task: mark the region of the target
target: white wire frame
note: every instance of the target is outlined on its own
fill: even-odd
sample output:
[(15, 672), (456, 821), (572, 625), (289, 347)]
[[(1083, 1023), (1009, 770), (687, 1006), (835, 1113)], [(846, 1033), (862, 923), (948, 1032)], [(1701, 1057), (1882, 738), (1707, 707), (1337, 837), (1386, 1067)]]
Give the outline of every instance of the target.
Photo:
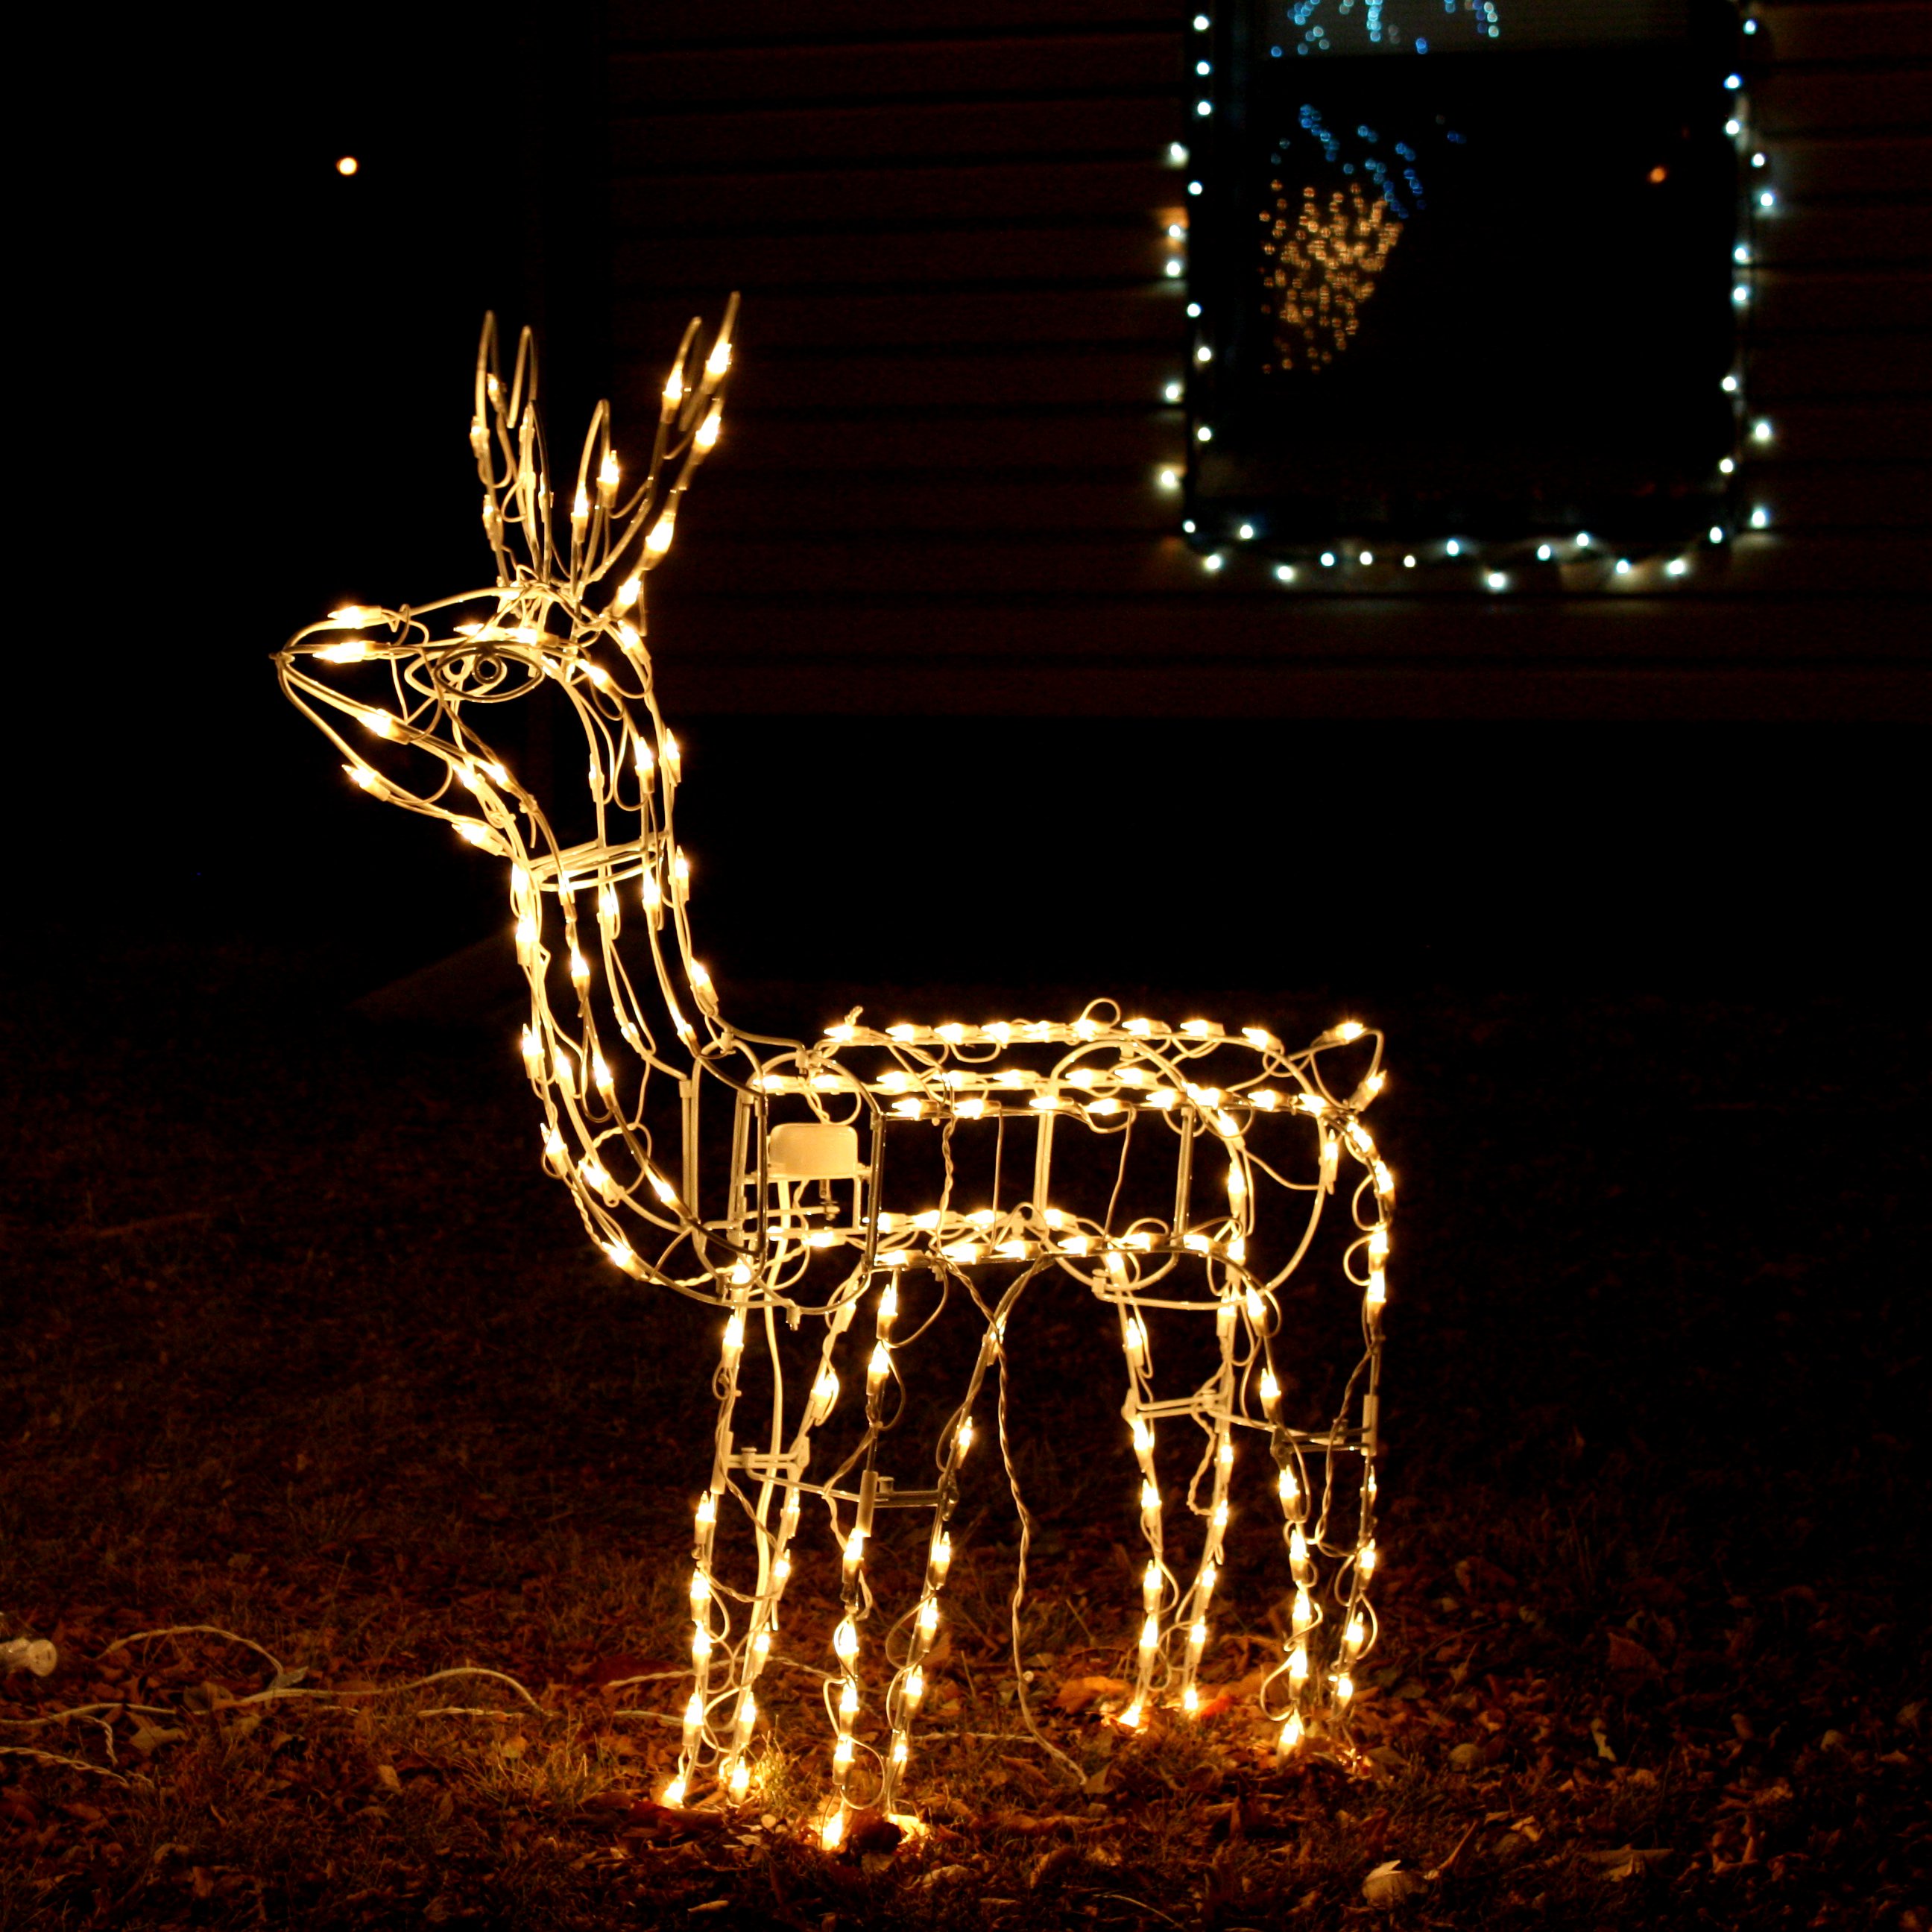
[[(1121, 1412), (1141, 1487), (1142, 1627), (1130, 1695), (1112, 1720), (1134, 1730), (1159, 1706), (1194, 1713), (1243, 1443), (1264, 1450), (1293, 1595), (1279, 1658), (1258, 1700), (1281, 1749), (1347, 1751), (1355, 1674), (1377, 1639), (1372, 1605), (1382, 1321), (1395, 1186), (1364, 1118), (1382, 1081), (1381, 1034), (1348, 1021), (1292, 1052), (1265, 1028), (1132, 1018), (1097, 1000), (1070, 1019), (868, 1026), (856, 1012), (812, 1041), (753, 1034), (730, 1024), (692, 945), (688, 866), (674, 831), (681, 754), (658, 709), (644, 636), (644, 579), (668, 550), (682, 494), (718, 436), (737, 299), (708, 344), (694, 320), (671, 366), (644, 476), (626, 491), (604, 404), (594, 412), (566, 511), (558, 514), (537, 406), (537, 358), (527, 329), (506, 384), (491, 317), (478, 346), (472, 431), (495, 581), (424, 605), (345, 608), (296, 634), (275, 660), (284, 692), (342, 752), (349, 777), (370, 796), (435, 818), (506, 865), (517, 954), (530, 992), (521, 1052), (542, 1114), (542, 1156), (614, 1268), (720, 1311), (717, 1426), (692, 1532), (691, 1680), (671, 1804), (741, 1800), (754, 1782), (758, 1683), (771, 1657), (803, 1505), (824, 1508), (840, 1556), (843, 1604), (826, 1682), (833, 1767), (820, 1829), (836, 1844), (855, 1804), (900, 1802), (952, 1556), (950, 1523), (986, 1378), (997, 1378), (999, 1441), (1021, 1523), (1020, 1564), (1011, 1608), (1016, 1658), (1031, 1524), (1016, 1475), (1006, 1400), (1008, 1319), (1036, 1282), (1075, 1283), (1117, 1327), (1124, 1366)], [(1342, 1214), (1342, 1291), (1360, 1298), (1361, 1346), (1336, 1414), (1315, 1428), (1288, 1423), (1283, 1294), (1328, 1214)], [(881, 1467), (922, 1336), (950, 1302), (968, 1307), (982, 1332), (968, 1382), (938, 1432), (930, 1485), (910, 1490)], [(545, 800), (488, 734), (494, 709), (548, 685), (582, 728), (584, 784)], [(874, 1598), (866, 1562), (878, 1509), (908, 1506), (927, 1514), (923, 1577), (910, 1604), (889, 1619)], [(1156, 1326), (1212, 1324), (1214, 1367), (1197, 1385), (1163, 1395), (1155, 1382)], [(1196, 1521), (1185, 1560), (1175, 1551), (1157, 1456), (1180, 1424), (1203, 1437), (1184, 1506)], [(1055, 1192), (1074, 1132), (1113, 1166), (1106, 1211), (1082, 1211)], [(836, 1414), (856, 1444), (814, 1480), (814, 1439)], [(941, 1155), (941, 1186), (901, 1180), (918, 1138)], [(992, 1144), (991, 1192), (969, 1207), (963, 1177)], [(748, 1357), (770, 1388), (768, 1417), (747, 1422)], [(596, 828), (568, 844), (554, 830), (562, 800)], [(900, 1310), (917, 1292), (936, 1305), (910, 1334)], [(1001, 1162), (1010, 1143), (1020, 1172), (1002, 1198)], [(704, 1130), (723, 1103), (730, 1147)]]

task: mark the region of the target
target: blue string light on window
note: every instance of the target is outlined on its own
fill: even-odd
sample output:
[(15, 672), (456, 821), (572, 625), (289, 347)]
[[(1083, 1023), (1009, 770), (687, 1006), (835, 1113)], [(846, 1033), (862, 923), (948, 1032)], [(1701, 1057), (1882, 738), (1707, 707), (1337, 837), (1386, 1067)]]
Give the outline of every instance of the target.
[[(1334, 0), (1334, 38), (1320, 16), (1330, 0), (1291, 0), (1283, 15), (1286, 23), (1299, 34), (1297, 55), (1332, 53), (1358, 50), (1399, 50), (1406, 45), (1418, 54), (1427, 54), (1432, 44), (1428, 37), (1390, 16), (1390, 0)], [(1478, 43), (1499, 40), (1503, 22), (1496, 0), (1442, 0), (1442, 13), (1450, 22), (1468, 27)], [(1270, 57), (1280, 58), (1282, 49), (1270, 46)]]

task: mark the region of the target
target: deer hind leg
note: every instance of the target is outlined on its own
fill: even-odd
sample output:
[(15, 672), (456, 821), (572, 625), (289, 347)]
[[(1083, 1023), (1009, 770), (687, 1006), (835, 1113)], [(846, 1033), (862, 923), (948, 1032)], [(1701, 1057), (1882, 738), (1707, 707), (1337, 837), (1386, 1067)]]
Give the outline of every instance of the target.
[[(1226, 1296), (1213, 1306), (1220, 1358), (1215, 1372), (1192, 1395), (1175, 1400), (1156, 1401), (1152, 1392), (1151, 1346), (1144, 1322), (1128, 1304), (1120, 1306), (1123, 1348), (1129, 1387), (1123, 1406), (1141, 1477), (1140, 1517), (1149, 1556), (1142, 1577), (1142, 1618), (1133, 1694), (1120, 1720), (1133, 1729), (1155, 1699), (1171, 1699), (1190, 1714), (1198, 1707), (1198, 1671), (1210, 1634), (1209, 1612), (1220, 1570), (1229, 1507), (1238, 1388), (1238, 1303)], [(1190, 1580), (1183, 1585), (1167, 1561), (1163, 1503), (1156, 1460), (1158, 1424), (1166, 1418), (1184, 1420), (1205, 1431), (1208, 1448), (1190, 1490), (1190, 1499), (1198, 1496), (1202, 1475), (1208, 1478), (1207, 1500), (1191, 1504), (1205, 1525), (1201, 1556)]]
[[(1263, 1710), (1268, 1716), (1282, 1715), (1277, 1750), (1284, 1755), (1294, 1750), (1319, 1720), (1332, 1737), (1346, 1741), (1354, 1694), (1354, 1671), (1376, 1636), (1376, 1618), (1367, 1593), (1378, 1556), (1375, 1540), (1377, 1354), (1371, 1352), (1370, 1388), (1362, 1426), (1351, 1445), (1362, 1457), (1354, 1537), (1341, 1542), (1331, 1540), (1330, 1526), (1336, 1456), (1348, 1452), (1334, 1439), (1343, 1431), (1339, 1422), (1331, 1432), (1318, 1478), (1313, 1477), (1298, 1448), (1285, 1430), (1275, 1432), (1279, 1486), (1294, 1594), (1284, 1662), (1263, 1689)], [(1324, 1642), (1318, 1555), (1336, 1559), (1328, 1594), (1340, 1628)], [(1290, 1699), (1285, 1714), (1269, 1709), (1268, 1690), (1285, 1673)], [(1322, 1491), (1312, 1524), (1310, 1490), (1318, 1480)]]

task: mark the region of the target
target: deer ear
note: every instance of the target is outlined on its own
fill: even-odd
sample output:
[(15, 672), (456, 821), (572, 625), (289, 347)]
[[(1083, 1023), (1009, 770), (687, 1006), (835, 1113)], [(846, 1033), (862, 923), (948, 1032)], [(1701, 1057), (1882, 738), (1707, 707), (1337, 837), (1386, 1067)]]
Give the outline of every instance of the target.
[(476, 360), (473, 424), (487, 431), (490, 428), (501, 393), (497, 323), (494, 311), (487, 311), (482, 321)]
[(490, 481), (494, 467), (491, 454), (493, 440), (502, 434), (503, 396), (500, 375), (496, 320), (494, 312), (486, 312), (480, 332), (475, 370), (472, 416), (470, 433), (471, 446), (482, 476), (487, 485)]
[(536, 341), (532, 330), (526, 326), (520, 331), (511, 392), (507, 406), (509, 418), (513, 425), (520, 424), (526, 413), (534, 413), (538, 400), (538, 356)]

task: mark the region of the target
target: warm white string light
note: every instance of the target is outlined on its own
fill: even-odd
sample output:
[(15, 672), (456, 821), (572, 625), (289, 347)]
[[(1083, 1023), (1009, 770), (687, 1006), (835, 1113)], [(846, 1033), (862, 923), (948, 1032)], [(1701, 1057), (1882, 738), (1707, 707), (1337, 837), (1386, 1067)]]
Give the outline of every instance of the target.
[[(753, 1035), (730, 1024), (691, 942), (691, 868), (674, 830), (682, 753), (658, 710), (645, 641), (644, 578), (668, 551), (681, 496), (718, 434), (736, 300), (708, 351), (693, 322), (663, 389), (650, 455), (628, 488), (602, 404), (560, 493), (545, 454), (528, 332), (506, 385), (485, 323), (470, 430), (495, 582), (424, 606), (340, 609), (292, 638), (277, 660), (286, 693), (341, 750), (350, 778), (372, 796), (436, 818), (505, 864), (517, 956), (530, 992), (519, 1051), (541, 1108), (541, 1155), (614, 1268), (716, 1310), (717, 1417), (709, 1474), (692, 1512), (688, 1691), (668, 1804), (749, 1796), (760, 1676), (772, 1654), (803, 1509), (825, 1510), (842, 1580), (825, 1697), (832, 1742), (824, 1840), (839, 1843), (855, 1803), (891, 1809), (903, 1789), (954, 1550), (951, 1520), (988, 1388), (1022, 1531), (1011, 1621), (1017, 1653), (1030, 1523), (1014, 1472), (1006, 1402), (1008, 1319), (1034, 1283), (1070, 1280), (1112, 1311), (1124, 1348), (1125, 1420), (1147, 1551), (1133, 1693), (1119, 1720), (1138, 1727), (1156, 1704), (1196, 1710), (1231, 1517), (1251, 1488), (1280, 1513), (1298, 1612), (1263, 1704), (1284, 1748), (1344, 1735), (1352, 1671), (1371, 1646), (1377, 1417), (1392, 1182), (1363, 1118), (1381, 1084), (1381, 1035), (1350, 1022), (1292, 1052), (1266, 1029), (1129, 1018), (1100, 1000), (1070, 1020), (870, 1027), (855, 1013), (812, 1042)], [(1287, 1420), (1288, 1351), (1279, 1298), (1338, 1196), (1354, 1222), (1345, 1268), (1361, 1311), (1363, 1352), (1333, 1420), (1310, 1429)], [(950, 1304), (970, 1309), (982, 1332), (972, 1370), (934, 1445), (932, 1486), (908, 1490), (886, 1466), (916, 1343)], [(560, 697), (581, 730), (584, 754), (562, 801), (538, 796), (490, 730), (496, 706), (543, 688)], [(918, 1588), (896, 1617), (876, 1600), (867, 1562), (880, 1511), (911, 1507), (926, 1518)], [(1156, 1373), (1166, 1334), (1213, 1336), (1213, 1371), (1175, 1390)], [(1159, 1450), (1196, 1431), (1201, 1444), (1180, 1534)], [(1104, 1205), (1077, 1206), (1073, 1136), (1112, 1176)], [(834, 1419), (857, 1441), (830, 1470), (812, 1463)], [(561, 802), (595, 830), (572, 844), (556, 831)], [(921, 1178), (936, 1148), (944, 1179)]]

